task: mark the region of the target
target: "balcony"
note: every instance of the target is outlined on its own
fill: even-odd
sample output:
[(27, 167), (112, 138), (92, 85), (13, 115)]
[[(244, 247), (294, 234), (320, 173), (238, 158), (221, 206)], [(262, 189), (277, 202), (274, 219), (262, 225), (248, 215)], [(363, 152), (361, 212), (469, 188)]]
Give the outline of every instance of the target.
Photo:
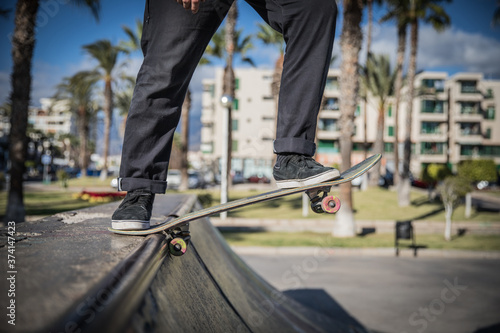
[(460, 143), (467, 144), (479, 144), (483, 141), (483, 136), (481, 132), (478, 128), (479, 127), (472, 129), (474, 128), (464, 127), (466, 128), (461, 128), (459, 133), (457, 137), (457, 141)]
[(205, 125), (208, 125), (213, 124), (214, 120), (213, 118), (214, 118), (211, 111), (209, 112), (202, 112), (201, 119), (201, 123)]
[(340, 131), (332, 131), (322, 130), (318, 130), (317, 134), (318, 138), (318, 139), (327, 140), (338, 140), (340, 137)]

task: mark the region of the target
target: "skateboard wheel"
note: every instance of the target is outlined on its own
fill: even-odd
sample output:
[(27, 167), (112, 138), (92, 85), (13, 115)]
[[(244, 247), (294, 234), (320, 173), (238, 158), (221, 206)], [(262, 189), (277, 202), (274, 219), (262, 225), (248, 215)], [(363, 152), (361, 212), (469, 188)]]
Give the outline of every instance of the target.
[(326, 196), (321, 202), (321, 207), (323, 211), (331, 214), (335, 213), (339, 210), (341, 205), (340, 201), (337, 197), (333, 196)]
[(322, 202), (320, 201), (318, 202), (311, 202), (311, 208), (314, 213), (321, 214), (325, 212), (322, 207)]
[(176, 256), (180, 256), (184, 254), (186, 252), (187, 248), (187, 244), (185, 240), (181, 238), (175, 238), (170, 241), (169, 246), (169, 250), (172, 255)]

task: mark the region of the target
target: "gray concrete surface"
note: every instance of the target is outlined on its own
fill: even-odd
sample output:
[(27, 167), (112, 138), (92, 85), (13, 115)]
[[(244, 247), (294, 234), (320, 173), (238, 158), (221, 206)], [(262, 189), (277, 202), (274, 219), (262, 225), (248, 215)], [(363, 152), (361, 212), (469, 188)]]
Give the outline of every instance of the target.
[[(438, 258), (414, 258), (407, 254), (402, 257), (361, 256), (354, 253), (350, 255), (336, 255), (323, 250), (312, 251), (307, 254), (291, 254), (253, 255), (240, 253), (241, 258), (264, 277), (273, 286), (291, 296), (295, 295), (298, 300), (310, 299), (315, 303), (328, 298), (337, 303), (366, 327), (374, 332), (392, 333), (433, 332), (439, 333), (500, 332), (500, 259)], [(315, 295), (319, 297), (315, 300), (311, 298)]]
[[(276, 290), (245, 264), (229, 247), (218, 232), (206, 219), (192, 222), (190, 226), (192, 239), (186, 255), (179, 257), (168, 256), (166, 250), (168, 246), (164, 235), (158, 234), (146, 237), (116, 235), (106, 230), (110, 225), (110, 217), (118, 202), (83, 210), (61, 214), (37, 221), (18, 223), (10, 236), (8, 228), (0, 228), (0, 308), (4, 310), (0, 324), (0, 332), (163, 332), (167, 331), (196, 332), (337, 332), (366, 333), (359, 322), (324, 293), (321, 303), (309, 303), (310, 308), (295, 300)], [(156, 197), (153, 222), (161, 221), (171, 214), (182, 215), (193, 209), (194, 196), (168, 195)], [(8, 262), (9, 247), (15, 247), (13, 263)], [(15, 317), (14, 325), (9, 323), (9, 313)], [(8, 308), (11, 303), (15, 304), (13, 309)]]

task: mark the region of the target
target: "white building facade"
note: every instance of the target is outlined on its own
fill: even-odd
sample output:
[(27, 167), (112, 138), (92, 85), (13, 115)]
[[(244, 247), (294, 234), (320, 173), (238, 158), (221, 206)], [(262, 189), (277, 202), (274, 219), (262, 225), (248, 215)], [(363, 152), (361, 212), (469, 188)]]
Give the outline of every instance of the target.
[[(485, 80), (481, 73), (459, 73), (450, 77), (445, 72), (423, 72), (416, 76), (416, 93), (413, 102), (411, 139), (412, 143), (411, 171), (419, 179), (422, 170), (430, 163), (446, 164), (454, 170), (460, 161), (474, 158), (493, 159), (500, 166), (500, 119), (497, 113), (500, 103), (500, 80)], [(232, 167), (233, 172), (240, 172), (246, 177), (256, 174), (272, 175), (273, 150), (272, 146), (275, 135), (275, 102), (271, 94), (272, 70), (252, 69), (236, 69), (236, 96), (232, 114), (233, 118)], [(324, 165), (340, 165), (341, 161), (339, 141), (340, 99), (340, 70), (334, 69), (329, 72), (324, 95), (324, 101), (319, 114), (316, 142), (317, 146), (316, 159)], [(204, 80), (202, 119), (201, 150), (205, 159), (218, 164), (222, 149), (222, 133), (221, 122), (223, 109), (220, 103), (223, 69), (217, 69), (215, 79)], [(355, 132), (353, 136), (352, 163), (358, 163), (365, 158), (365, 140), (370, 150), (375, 140), (378, 113), (376, 98), (369, 96), (366, 103), (360, 99), (355, 115)], [(382, 163), (384, 168), (394, 171), (394, 153), (396, 132), (394, 99), (390, 98), (385, 111), (385, 128), (384, 133), (385, 151)], [(399, 112), (398, 129), (400, 166), (403, 158), (403, 143), (406, 132), (405, 126), (407, 111), (406, 93), (403, 89)]]

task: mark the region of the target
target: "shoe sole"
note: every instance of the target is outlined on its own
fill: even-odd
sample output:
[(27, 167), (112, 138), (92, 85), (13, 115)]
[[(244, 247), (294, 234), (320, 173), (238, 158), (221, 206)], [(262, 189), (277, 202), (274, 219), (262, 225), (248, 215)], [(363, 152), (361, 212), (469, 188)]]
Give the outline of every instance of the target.
[(276, 182), (277, 187), (283, 189), (291, 188), (295, 188), (305, 186), (312, 185), (332, 180), (336, 179), (340, 177), (340, 171), (336, 170), (329, 170), (324, 173), (313, 176), (303, 179), (291, 179), (287, 180), (277, 181)]
[(122, 230), (140, 230), (149, 229), (150, 227), (150, 222), (148, 221), (132, 220), (112, 220), (112, 227), (113, 229)]

